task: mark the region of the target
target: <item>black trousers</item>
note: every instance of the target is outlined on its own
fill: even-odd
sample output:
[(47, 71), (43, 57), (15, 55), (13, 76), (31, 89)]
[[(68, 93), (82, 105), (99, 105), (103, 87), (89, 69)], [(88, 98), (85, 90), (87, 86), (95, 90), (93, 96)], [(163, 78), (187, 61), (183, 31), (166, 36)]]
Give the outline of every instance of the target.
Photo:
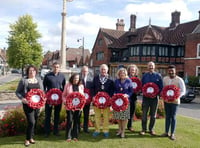
[(62, 105), (63, 104), (61, 104), (54, 106), (47, 104), (45, 104), (45, 134), (48, 134), (46, 135), (50, 134), (51, 130), (51, 117), (53, 107), (54, 109), (54, 118), (53, 122), (54, 120), (53, 130), (53, 134), (58, 134), (59, 131), (58, 128), (60, 117), (60, 113)]
[[(88, 127), (89, 115), (90, 108), (90, 104), (86, 105), (85, 105), (83, 109), (83, 114), (84, 118), (83, 125), (83, 129), (84, 131), (88, 131)], [(80, 116), (81, 118), (81, 113)], [(80, 122), (79, 125), (80, 127)]]
[(30, 108), (27, 104), (23, 104), (23, 109), (25, 113), (27, 120), (28, 125), (26, 131), (26, 140), (29, 140), (33, 138), (35, 129), (36, 127), (38, 117), (39, 113), (39, 109), (34, 109)]
[(130, 119), (128, 119), (127, 127), (128, 129), (132, 128), (133, 118), (135, 113), (137, 100), (137, 97), (134, 93), (131, 98), (132, 99), (130, 103)]
[(67, 110), (66, 112), (67, 116), (66, 133), (66, 139), (69, 139), (78, 138), (79, 129), (78, 131), (80, 116), (80, 111), (71, 111)]

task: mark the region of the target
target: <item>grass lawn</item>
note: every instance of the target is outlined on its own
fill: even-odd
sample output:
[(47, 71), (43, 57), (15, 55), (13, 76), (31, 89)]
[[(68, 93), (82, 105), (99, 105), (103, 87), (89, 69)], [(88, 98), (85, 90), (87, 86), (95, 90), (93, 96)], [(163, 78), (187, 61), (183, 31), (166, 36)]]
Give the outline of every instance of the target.
[[(80, 133), (78, 142), (74, 142), (69, 143), (65, 142), (65, 133), (63, 130), (60, 137), (56, 137), (52, 135), (48, 138), (46, 138), (42, 135), (36, 135), (35, 138), (37, 143), (29, 146), (32, 148), (67, 148), (65, 147), (74, 148), (130, 148), (189, 148), (196, 148), (200, 147), (200, 120), (197, 120), (189, 118), (178, 116), (177, 121), (177, 125), (176, 134), (177, 140), (173, 141), (168, 138), (165, 138), (157, 136), (153, 137), (148, 134), (144, 136), (139, 135), (138, 133), (141, 129), (141, 121), (137, 121), (133, 124), (136, 131), (135, 133), (126, 132), (126, 138), (121, 139), (121, 138), (114, 136), (117, 129), (117, 125), (110, 125), (110, 137), (106, 139), (101, 134), (99, 137), (95, 138), (92, 137), (92, 132), (94, 131), (94, 127), (90, 129), (90, 134), (86, 134), (82, 132)], [(25, 146), (23, 144), (25, 136), (5, 137), (0, 137), (0, 147), (5, 148), (20, 148)], [(162, 134), (164, 130), (164, 119), (157, 119), (156, 124), (155, 130), (158, 135)]]
[(11, 91), (12, 92), (13, 90), (13, 93), (16, 89), (20, 79), (18, 79), (4, 84), (2, 85), (0, 85), (0, 92), (5, 91)]

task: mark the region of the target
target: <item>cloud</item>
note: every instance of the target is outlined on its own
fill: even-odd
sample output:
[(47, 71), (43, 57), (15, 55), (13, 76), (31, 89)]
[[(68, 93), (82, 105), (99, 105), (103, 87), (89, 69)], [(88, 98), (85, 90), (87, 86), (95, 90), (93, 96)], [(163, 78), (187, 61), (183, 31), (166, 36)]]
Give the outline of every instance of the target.
[(154, 3), (156, 2), (143, 2), (139, 4), (128, 4), (121, 12), (122, 15), (125, 16), (130, 16), (130, 14), (136, 14), (137, 18), (137, 23), (136, 23), (138, 27), (148, 25), (149, 20), (151, 17), (151, 20), (152, 24), (164, 26), (169, 26), (169, 24), (171, 20), (171, 13), (175, 11), (179, 11), (181, 12), (181, 16), (180, 18), (182, 21), (189, 20), (192, 18), (192, 14), (187, 7), (186, 2), (185, 2), (182, 0), (172, 0), (168, 2)]

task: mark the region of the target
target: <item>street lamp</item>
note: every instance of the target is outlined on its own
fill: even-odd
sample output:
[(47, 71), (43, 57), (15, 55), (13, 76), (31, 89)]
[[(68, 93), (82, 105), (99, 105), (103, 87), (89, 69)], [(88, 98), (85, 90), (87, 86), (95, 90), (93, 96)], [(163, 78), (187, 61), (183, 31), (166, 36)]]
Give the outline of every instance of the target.
[(78, 41), (78, 42), (82, 40), (82, 65), (84, 65), (84, 37), (76, 40)]
[(66, 13), (67, 15), (66, 6), (67, 2), (70, 2), (74, 0), (63, 0), (63, 10), (61, 14), (62, 16), (62, 24), (61, 39), (61, 47), (60, 51), (61, 49), (60, 56), (60, 61), (61, 69), (64, 70), (66, 69), (66, 46), (67, 48), (66, 39)]

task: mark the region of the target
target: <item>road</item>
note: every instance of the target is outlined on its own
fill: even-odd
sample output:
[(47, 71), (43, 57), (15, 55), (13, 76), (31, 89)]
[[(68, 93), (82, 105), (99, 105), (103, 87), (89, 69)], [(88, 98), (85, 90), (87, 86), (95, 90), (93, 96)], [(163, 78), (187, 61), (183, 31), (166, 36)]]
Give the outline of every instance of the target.
[(13, 73), (12, 75), (12, 73), (4, 76), (0, 76), (0, 85), (4, 84), (5, 83), (12, 81), (21, 77), (21, 74), (17, 74)]

